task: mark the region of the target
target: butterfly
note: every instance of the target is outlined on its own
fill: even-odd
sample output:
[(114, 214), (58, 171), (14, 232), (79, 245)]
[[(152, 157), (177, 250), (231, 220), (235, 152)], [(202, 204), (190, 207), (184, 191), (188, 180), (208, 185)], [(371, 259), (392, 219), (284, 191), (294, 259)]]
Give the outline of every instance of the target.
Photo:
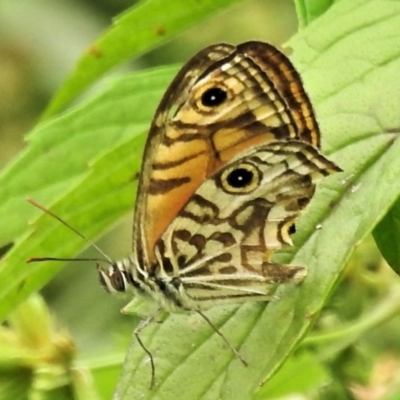
[[(202, 311), (217, 304), (250, 301), (268, 301), (279, 284), (300, 282), (306, 276), (306, 268), (299, 266), (278, 264), (270, 261), (271, 255), (280, 248), (293, 245), (290, 236), (295, 230), (295, 222), (313, 196), (317, 181), (341, 169), (319, 152), (320, 134), (311, 104), (304, 90), (300, 77), (287, 57), (267, 42), (250, 41), (239, 45), (219, 44), (208, 47), (198, 53), (179, 72), (166, 92), (157, 110), (147, 138), (139, 181), (133, 228), (133, 251), (131, 256), (106, 268), (99, 267), (100, 281), (109, 292), (127, 292), (153, 301), (159, 309), (173, 312), (181, 310), (198, 312), (220, 334)], [(137, 335), (138, 340), (150, 357), (154, 382), (154, 366), (152, 357)], [(245, 362), (232, 346), (223, 338), (240, 359)]]
[[(312, 198), (317, 184), (322, 178), (341, 170), (320, 152), (320, 133), (313, 109), (299, 75), (288, 58), (272, 45), (256, 40), (237, 45), (217, 44), (205, 48), (186, 63), (169, 86), (157, 109), (147, 138), (139, 180), (133, 227), (133, 250), (131, 256), (121, 261), (98, 267), (101, 284), (111, 293), (129, 292), (136, 298), (150, 300), (157, 310), (197, 312), (208, 322), (245, 365), (245, 361), (202, 311), (219, 304), (270, 300), (279, 284), (302, 282), (307, 270), (301, 266), (271, 262), (271, 256), (275, 251), (292, 244), (291, 236), (295, 231), (295, 222)], [(140, 324), (134, 333), (150, 359), (152, 371), (151, 387), (154, 383), (155, 369), (153, 356), (141, 340), (139, 333), (154, 316)]]

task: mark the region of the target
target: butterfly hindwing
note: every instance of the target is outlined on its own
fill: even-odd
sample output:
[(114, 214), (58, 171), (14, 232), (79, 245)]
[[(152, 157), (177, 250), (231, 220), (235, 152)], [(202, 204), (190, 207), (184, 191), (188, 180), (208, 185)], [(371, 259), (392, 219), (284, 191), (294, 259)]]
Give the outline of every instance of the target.
[(232, 160), (207, 179), (197, 190), (170, 225), (157, 243), (156, 250), (161, 268), (161, 275), (179, 282), (189, 301), (203, 306), (215, 300), (234, 301), (259, 298), (266, 300), (277, 284), (299, 280), (306, 274), (302, 267), (270, 263), (270, 255), (276, 250), (291, 244), (290, 234), (294, 223), (313, 195), (316, 183), (325, 176), (337, 171), (337, 167), (323, 156), (315, 147), (301, 141), (280, 141), (254, 147)]

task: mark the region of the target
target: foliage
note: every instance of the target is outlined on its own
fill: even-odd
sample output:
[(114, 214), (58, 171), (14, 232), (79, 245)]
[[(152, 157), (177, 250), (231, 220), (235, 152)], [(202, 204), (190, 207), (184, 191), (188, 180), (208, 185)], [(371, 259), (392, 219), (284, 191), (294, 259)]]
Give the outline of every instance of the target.
[[(376, 271), (363, 267), (370, 262), (360, 256), (345, 270), (353, 251), (382, 220), (374, 234), (381, 250), (398, 272), (397, 244), (399, 235), (395, 217), (400, 190), (399, 177), (400, 167), (399, 150), (400, 103), (398, 72), (400, 68), (400, 0), (343, 0), (334, 2), (296, 2), (300, 20), (305, 27), (289, 41), (293, 61), (299, 69), (316, 110), (323, 134), (323, 152), (340, 165), (345, 173), (326, 179), (319, 187), (314, 200), (299, 224), (294, 248), (276, 254), (276, 260), (307, 266), (309, 273), (304, 283), (296, 287), (281, 287), (277, 299), (268, 304), (253, 304), (212, 309), (208, 315), (250, 363), (245, 369), (225, 347), (218, 336), (196, 316), (171, 315), (161, 324), (154, 324), (143, 332), (142, 339), (155, 355), (157, 386), (150, 392), (148, 386), (150, 377), (148, 361), (142, 349), (132, 340), (115, 399), (225, 399), (269, 399), (299, 392), (315, 398), (323, 391), (325, 398), (353, 398), (371, 383), (370, 376), (391, 349), (399, 350), (398, 342), (385, 330), (380, 331), (389, 339), (374, 342), (373, 329), (388, 321), (396, 326), (400, 289), (397, 279), (377, 260), (372, 263)], [(147, 0), (124, 12), (82, 57), (74, 71), (59, 90), (40, 123), (28, 136), (28, 148), (0, 174), (0, 213), (2, 220), (0, 243), (15, 243), (2, 260), (0, 271), (0, 314), (10, 323), (0, 331), (0, 398), (49, 398), (84, 399), (109, 398), (114, 382), (106, 379), (118, 373), (119, 354), (107, 361), (77, 358), (70, 336), (54, 323), (41, 300), (30, 296), (44, 286), (63, 265), (54, 263), (26, 264), (25, 260), (32, 256), (72, 257), (83, 245), (82, 240), (23, 200), (28, 196), (34, 198), (89, 237), (100, 235), (130, 210), (146, 131), (157, 103), (178, 68), (164, 67), (131, 73), (110, 80), (88, 97), (50, 119), (100, 76), (118, 63), (145, 52), (234, 2), (170, 0), (166, 10), (160, 0)], [(329, 302), (330, 297), (344, 275), (344, 280)], [(392, 236), (384, 236), (389, 228)]]

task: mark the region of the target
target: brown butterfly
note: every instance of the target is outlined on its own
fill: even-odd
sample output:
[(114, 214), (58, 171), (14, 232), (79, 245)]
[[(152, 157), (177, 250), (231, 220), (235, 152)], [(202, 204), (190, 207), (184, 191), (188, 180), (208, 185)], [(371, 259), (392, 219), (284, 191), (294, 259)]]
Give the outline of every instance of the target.
[[(131, 292), (134, 297), (148, 298), (156, 305), (156, 309), (171, 311), (184, 310), (198, 312), (215, 330), (241, 360), (246, 363), (202, 311), (216, 304), (249, 301), (268, 301), (279, 284), (300, 282), (306, 276), (306, 269), (299, 266), (278, 264), (270, 261), (273, 252), (292, 243), (290, 236), (295, 230), (295, 222), (314, 194), (316, 182), (341, 169), (324, 157), (319, 150), (320, 134), (311, 104), (303, 88), (300, 77), (289, 60), (274, 47), (266, 43), (252, 41), (235, 46), (224, 44), (213, 45), (199, 52), (181, 69), (165, 94), (157, 110), (147, 139), (139, 181), (133, 228), (133, 251), (130, 257), (107, 267), (99, 267), (100, 280), (109, 292)], [(150, 357), (154, 385), (154, 364), (152, 356), (140, 339), (139, 332), (151, 320), (146, 320), (135, 331), (140, 344)]]
[[(201, 310), (217, 304), (253, 300), (268, 301), (278, 284), (301, 281), (307, 273), (303, 267), (273, 263), (269, 260), (273, 252), (292, 243), (290, 236), (294, 231), (294, 223), (313, 196), (316, 183), (322, 178), (340, 170), (334, 163), (326, 159), (319, 151), (320, 135), (311, 104), (304, 91), (300, 77), (288, 59), (274, 47), (266, 43), (253, 41), (239, 45), (217, 44), (200, 51), (180, 71), (165, 94), (156, 112), (145, 147), (134, 217), (133, 252), (130, 257), (107, 268), (99, 268), (102, 284), (111, 292), (131, 291), (134, 296), (143, 296), (153, 300), (160, 310), (174, 311), (179, 310), (197, 311), (221, 335)], [(154, 373), (153, 359), (137, 335), (139, 341), (150, 357)], [(232, 350), (244, 361), (228, 343)]]

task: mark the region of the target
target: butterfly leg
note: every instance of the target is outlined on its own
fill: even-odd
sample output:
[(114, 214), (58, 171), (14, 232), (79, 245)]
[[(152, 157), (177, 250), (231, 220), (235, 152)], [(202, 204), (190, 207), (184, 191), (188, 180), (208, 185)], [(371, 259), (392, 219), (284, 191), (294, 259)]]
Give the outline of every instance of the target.
[(141, 321), (135, 329), (134, 334), (140, 346), (148, 356), (150, 361), (151, 369), (151, 376), (150, 389), (154, 388), (155, 380), (155, 366), (154, 359), (150, 350), (146, 347), (141, 339), (140, 335), (141, 331), (149, 325), (155, 320), (162, 310), (158, 309), (154, 314), (146, 319), (142, 320)]
[(243, 365), (248, 366), (248, 364), (243, 358), (240, 354), (230, 343), (226, 338), (220, 331), (204, 313), (199, 310), (196, 310), (197, 312), (211, 327), (222, 339), (230, 349), (233, 353), (243, 364)]

